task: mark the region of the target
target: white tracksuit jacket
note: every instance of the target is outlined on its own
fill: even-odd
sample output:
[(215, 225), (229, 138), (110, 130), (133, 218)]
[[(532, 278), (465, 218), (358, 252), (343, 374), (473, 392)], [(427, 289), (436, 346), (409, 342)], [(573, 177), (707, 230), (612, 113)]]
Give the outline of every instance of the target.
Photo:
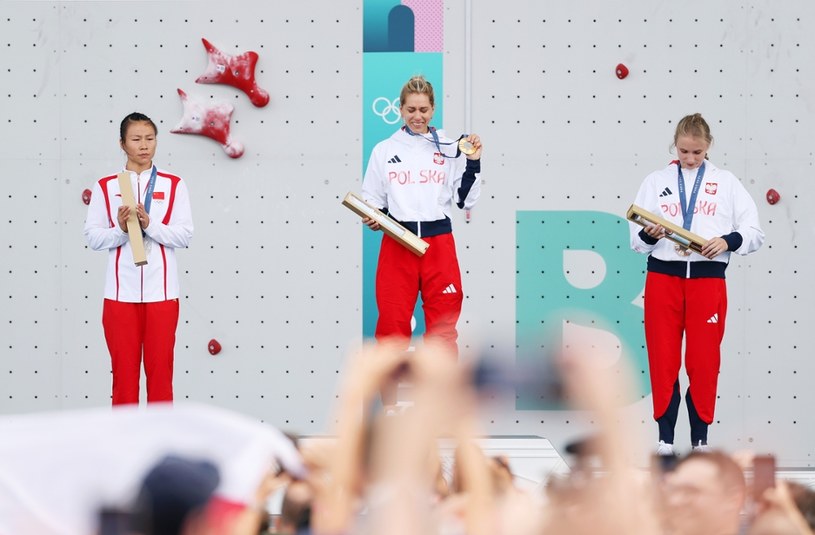
[[(430, 134), (412, 135), (401, 129), (374, 147), (369, 160), (362, 187), (362, 195), (365, 200), (379, 209), (386, 209), (389, 215), (420, 236), (431, 236), (450, 231), (450, 217), (454, 201), (459, 208), (468, 209), (474, 206), (480, 194), (480, 161), (467, 160), (463, 154), (454, 159), (439, 154)], [(437, 131), (441, 143), (452, 143), (440, 146), (443, 154), (456, 155), (456, 142), (444, 136), (443, 131)]]
[[(722, 237), (728, 242), (729, 250), (710, 260), (696, 253), (683, 257), (676, 252), (674, 242), (667, 239), (654, 240), (645, 234), (641, 226), (630, 222), (631, 248), (637, 252), (649, 254), (648, 270), (690, 278), (713, 276), (722, 278), (732, 251), (743, 256), (759, 249), (765, 238), (760, 225), (756, 204), (738, 178), (730, 172), (716, 167), (706, 159), (704, 175), (698, 192), (690, 231), (706, 239)], [(643, 182), (636, 197), (635, 204), (682, 227), (683, 219), (678, 189), (678, 162), (672, 162), (669, 166), (648, 175)], [(683, 171), (686, 202), (690, 200), (697, 169)]]
[[(193, 233), (193, 225), (188, 190), (180, 177), (158, 169), (149, 215), (151, 220), (145, 231), (144, 241), (148, 264), (139, 267), (134, 264), (128, 234), (120, 229), (117, 219), (117, 210), (122, 203), (117, 174), (101, 178), (93, 187), (84, 232), (88, 245), (94, 250), (109, 250), (104, 298), (124, 302), (155, 302), (178, 298), (180, 293), (175, 248), (188, 247)], [(152, 168), (138, 174), (130, 172), (136, 201), (143, 203)]]

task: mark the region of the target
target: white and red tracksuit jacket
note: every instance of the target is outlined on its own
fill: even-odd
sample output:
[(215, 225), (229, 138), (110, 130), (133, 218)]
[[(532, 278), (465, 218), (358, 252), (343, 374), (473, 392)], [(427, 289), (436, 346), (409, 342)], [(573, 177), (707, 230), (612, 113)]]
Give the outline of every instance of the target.
[[(388, 214), (420, 237), (437, 235), (452, 231), (450, 217), (454, 201), (459, 208), (468, 209), (474, 206), (480, 194), (480, 160), (467, 160), (463, 154), (457, 158), (450, 158), (439, 154), (430, 134), (412, 135), (401, 129), (374, 146), (366, 171), (362, 187), (363, 199), (380, 209), (386, 209)], [(441, 144), (441, 152), (450, 155), (456, 155), (456, 142), (444, 136), (443, 131), (437, 131)]]
[[(723, 278), (732, 251), (740, 255), (746, 255), (759, 249), (764, 241), (764, 233), (761, 228), (755, 203), (738, 178), (730, 172), (716, 167), (706, 159), (704, 176), (698, 192), (690, 231), (706, 239), (722, 237), (727, 241), (729, 250), (710, 260), (696, 253), (687, 257), (681, 256), (675, 251), (675, 243), (669, 239), (654, 240), (645, 233), (641, 226), (630, 222), (631, 248), (637, 252), (649, 254), (647, 270), (687, 278), (710, 277)], [(678, 164), (673, 162), (665, 168), (649, 174), (643, 182), (636, 197), (635, 204), (682, 227), (683, 219), (678, 189)], [(697, 170), (683, 170), (686, 198), (686, 203), (690, 198)]]
[[(84, 233), (89, 246), (94, 250), (109, 250), (104, 297), (113, 300), (127, 302), (155, 302), (178, 298), (180, 293), (175, 249), (188, 246), (194, 232), (188, 190), (180, 177), (158, 169), (149, 213), (150, 221), (145, 231), (144, 241), (148, 264), (136, 267), (133, 260), (128, 234), (122, 231), (117, 220), (117, 210), (122, 203), (117, 174), (102, 177), (94, 186), (84, 229)], [(144, 203), (144, 195), (149, 183), (152, 168), (138, 174), (130, 171), (134, 194), (138, 203)]]

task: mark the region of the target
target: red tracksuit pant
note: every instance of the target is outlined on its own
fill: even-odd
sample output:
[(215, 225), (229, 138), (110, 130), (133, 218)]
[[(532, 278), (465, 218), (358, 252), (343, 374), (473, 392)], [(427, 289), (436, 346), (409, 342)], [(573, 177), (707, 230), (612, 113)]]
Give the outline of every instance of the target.
[(376, 297), (379, 315), (375, 332), (377, 340), (396, 337), (403, 338), (406, 348), (411, 336), (411, 320), (418, 295), (421, 291), (426, 328), (425, 337), (438, 339), (449, 345), (452, 351), (457, 355), (457, 322), (460, 315), (463, 299), (460, 271), (452, 232), (440, 235), (422, 238), (430, 244), (424, 256), (419, 257), (385, 234), (382, 240), (376, 275)]
[(112, 392), (112, 405), (129, 404), (139, 404), (141, 366), (143, 361), (147, 381), (147, 402), (173, 401), (173, 371), (175, 336), (179, 315), (179, 299), (147, 303), (128, 303), (105, 299), (103, 310), (103, 325), (107, 344), (111, 358), (113, 379)]
[(720, 346), (724, 333), (727, 305), (725, 280), (720, 278), (700, 278), (690, 279), (648, 271), (645, 288), (644, 319), (655, 420), (665, 414), (677, 382), (682, 361), (683, 334), (685, 339), (685, 368), (688, 376), (690, 393), (700, 419), (709, 425), (713, 421), (720, 361)]

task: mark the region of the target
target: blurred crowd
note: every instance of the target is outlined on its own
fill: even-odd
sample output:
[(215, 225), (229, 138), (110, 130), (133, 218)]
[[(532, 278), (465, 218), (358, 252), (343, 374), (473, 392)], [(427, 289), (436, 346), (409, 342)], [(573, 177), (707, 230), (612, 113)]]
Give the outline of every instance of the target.
[[(260, 462), (241, 464), (242, 477), (252, 492), (227, 493), (224, 484), (236, 478), (226, 456), (208, 458), (189, 454), (190, 448), (167, 452), (145, 469), (127, 499), (113, 507), (99, 500), (92, 532), (102, 535), (250, 535), (271, 533), (328, 535), (365, 534), (412, 535), (641, 534), (646, 535), (815, 534), (815, 490), (759, 472), (759, 458), (747, 452), (697, 451), (681, 457), (654, 457), (649, 468), (631, 461), (629, 442), (633, 434), (619, 415), (626, 388), (626, 374), (617, 369), (598, 369), (585, 359), (564, 356), (558, 363), (565, 397), (574, 408), (591, 412), (597, 432), (576, 447), (568, 474), (550, 477), (543, 487), (533, 490), (516, 485), (510, 458), (487, 456), (479, 444), (480, 406), (471, 368), (445, 353), (445, 348), (428, 343), (408, 354), (385, 343), (363, 347), (348, 359), (335, 410), (336, 427), (326, 440), (302, 440), (280, 434), (286, 445), (272, 441), (270, 449), (247, 448), (271, 457)], [(382, 387), (409, 380), (413, 399), (410, 408), (385, 413), (378, 402)], [(0, 518), (0, 535), (24, 533), (78, 533), (69, 529), (10, 531), (23, 524)], [(452, 467), (445, 467), (439, 452), (440, 439), (456, 444)], [(282, 496), (274, 514), (270, 514), (270, 502)], [(9, 483), (0, 470), (0, 489)], [(0, 504), (0, 515), (14, 515)], [(0, 502), (12, 493), (0, 490)], [(290, 446), (297, 459), (286, 458)]]

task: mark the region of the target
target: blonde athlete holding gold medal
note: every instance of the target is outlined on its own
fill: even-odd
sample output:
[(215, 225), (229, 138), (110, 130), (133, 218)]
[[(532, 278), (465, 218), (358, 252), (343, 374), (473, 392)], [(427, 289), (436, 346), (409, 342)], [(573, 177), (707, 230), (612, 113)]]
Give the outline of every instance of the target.
[[(417, 297), (421, 293), (426, 324), (426, 337), (433, 337), (447, 343), (453, 352), (457, 352), (457, 324), (463, 299), (459, 266), (452, 231), (451, 217), (453, 205), (461, 209), (471, 209), (480, 195), (480, 160), (482, 147), (480, 137), (472, 133), (453, 141), (430, 125), (435, 110), (433, 86), (421, 76), (414, 76), (403, 86), (400, 96), (400, 111), (404, 125), (387, 139), (377, 144), (371, 154), (363, 181), (362, 194), (365, 201), (386, 213), (429, 244), (427, 252), (420, 258), (387, 235), (383, 235), (376, 277), (376, 296), (379, 315), (375, 332), (376, 340), (397, 339), (407, 349), (412, 332), (411, 320)], [(396, 404), (395, 389), (381, 393), (385, 407)], [(373, 230), (379, 230), (379, 224), (368, 217), (362, 221)]]
[(645, 287), (644, 322), (653, 397), (654, 416), (659, 428), (658, 454), (673, 455), (674, 431), (680, 404), (679, 372), (682, 362), (683, 335), (685, 344), (685, 367), (689, 380), (686, 401), (690, 423), (692, 447), (706, 449), (708, 427), (713, 421), (720, 361), (720, 346), (724, 333), (727, 302), (725, 275), (731, 252), (746, 255), (759, 249), (764, 240), (755, 203), (738, 178), (730, 172), (717, 168), (706, 159), (712, 141), (709, 126), (699, 113), (685, 117), (678, 123), (674, 138), (678, 159), (665, 168), (647, 175), (639, 190), (635, 204), (708, 240), (699, 255), (665, 238), (666, 230), (660, 225), (641, 226), (630, 222), (631, 247), (638, 252), (648, 254), (647, 275)]

